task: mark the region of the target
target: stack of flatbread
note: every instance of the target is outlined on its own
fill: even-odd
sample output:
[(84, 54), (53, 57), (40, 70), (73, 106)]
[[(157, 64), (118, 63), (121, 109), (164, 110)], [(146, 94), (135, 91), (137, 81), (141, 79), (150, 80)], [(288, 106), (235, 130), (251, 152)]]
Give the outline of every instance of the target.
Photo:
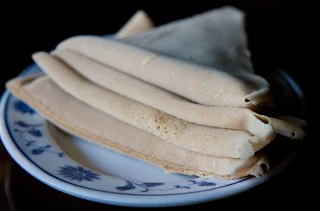
[(138, 11), (120, 30), (114, 37), (88, 36), (75, 36), (63, 41), (51, 52), (38, 52), (32, 55), (33, 60), (43, 70), (43, 74), (15, 78), (7, 82), (7, 88), (11, 93), (31, 106), (52, 123), (73, 135), (81, 137), (91, 142), (163, 168), (166, 172), (231, 179), (252, 175), (258, 177), (271, 167), (268, 158), (263, 151), (264, 147), (276, 140), (277, 134), (293, 139), (302, 140), (305, 134), (299, 125), (277, 118), (264, 115), (260, 111), (264, 108), (271, 108), (275, 106), (272, 92), (268, 81), (255, 73), (251, 64), (244, 27), (244, 13), (232, 7), (222, 7), (187, 18), (155, 27), (150, 17), (143, 11)]

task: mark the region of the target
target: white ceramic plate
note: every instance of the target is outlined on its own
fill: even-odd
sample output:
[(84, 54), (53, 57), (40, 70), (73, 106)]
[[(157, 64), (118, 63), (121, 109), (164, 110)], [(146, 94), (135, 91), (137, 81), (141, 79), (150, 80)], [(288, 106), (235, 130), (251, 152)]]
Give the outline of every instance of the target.
[[(262, 183), (278, 172), (293, 159), (295, 150), (264, 176), (257, 178), (249, 177), (238, 180), (225, 180), (194, 177), (176, 174), (166, 174), (160, 169), (149, 164), (128, 157), (100, 147), (78, 138), (65, 134), (46, 122), (44, 118), (35, 111), (6, 91), (2, 97), (0, 110), (1, 128), (1, 136), (4, 146), (15, 161), (24, 169), (34, 177), (51, 187), (71, 195), (96, 202), (123, 206), (154, 207), (185, 205), (193, 204), (216, 200), (240, 193)], [(32, 65), (21, 74), (26, 75), (41, 71), (36, 65)]]

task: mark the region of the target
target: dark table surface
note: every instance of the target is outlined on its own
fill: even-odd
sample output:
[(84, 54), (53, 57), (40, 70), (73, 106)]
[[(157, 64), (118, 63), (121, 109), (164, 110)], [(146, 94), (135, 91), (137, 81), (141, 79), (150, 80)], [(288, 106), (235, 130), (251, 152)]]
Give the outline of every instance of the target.
[[(106, 34), (116, 32), (128, 18), (138, 9), (143, 9), (149, 13), (157, 25), (176, 19), (181, 18), (222, 5), (224, 1), (215, 1), (215, 3), (203, 4), (197, 7), (193, 5), (176, 8), (160, 5), (137, 4), (133, 7), (124, 7), (120, 4), (108, 7), (95, 5), (93, 15), (89, 15), (84, 12), (92, 9), (87, 4), (85, 9), (66, 8), (56, 7), (55, 12), (49, 13), (47, 6), (40, 9), (33, 8), (11, 14), (2, 25), (4, 33), (2, 52), (6, 52), (6, 57), (2, 60), (2, 64), (0, 81), (2, 85), (0, 91), (4, 91), (4, 83), (9, 79), (14, 77), (31, 63), (30, 54), (40, 50), (50, 51), (58, 42), (68, 37), (78, 34)], [(266, 65), (275, 65), (285, 69), (298, 83), (305, 93), (309, 104), (309, 113), (314, 117), (312, 100), (316, 86), (314, 72), (306, 66), (310, 63), (306, 58), (311, 53), (305, 48), (310, 40), (301, 38), (309, 33), (308, 23), (301, 19), (301, 10), (297, 10), (287, 3), (279, 4), (275, 1), (262, 1), (258, 4), (253, 1), (238, 1), (238, 7), (248, 11), (249, 39), (250, 50), (252, 51), (254, 64), (260, 67)], [(319, 185), (317, 169), (319, 161), (318, 152), (318, 143), (311, 130), (304, 153), (287, 168), (282, 171), (278, 176), (259, 186), (243, 193), (223, 200), (190, 206), (194, 208), (216, 208), (257, 209), (265, 208), (272, 209), (281, 207), (288, 210), (301, 205), (305, 209), (317, 206)], [(36, 180), (15, 163), (8, 154), (0, 141), (0, 211), (15, 210), (100, 210), (125, 209), (121, 207), (100, 204), (76, 198), (57, 191)], [(319, 125), (310, 118), (312, 129)], [(10, 18), (15, 15), (19, 15), (18, 21)], [(13, 10), (15, 5), (8, 8)], [(28, 27), (27, 31), (22, 27)], [(39, 23), (45, 21), (44, 25)]]

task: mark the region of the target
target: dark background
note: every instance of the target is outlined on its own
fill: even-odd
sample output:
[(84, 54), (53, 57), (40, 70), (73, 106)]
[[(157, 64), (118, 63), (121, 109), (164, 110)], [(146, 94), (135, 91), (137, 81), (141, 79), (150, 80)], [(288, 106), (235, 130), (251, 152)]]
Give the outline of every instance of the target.
[(283, 67), (293, 75), (303, 87), (307, 82), (299, 73), (307, 71), (306, 67), (309, 43), (312, 23), (308, 18), (309, 8), (314, 6), (307, 2), (264, 0), (259, 1), (249, 0), (227, 1), (216, 0), (206, 2), (196, 1), (179, 3), (171, 1), (170, 3), (150, 1), (149, 2), (135, 1), (131, 3), (126, 3), (122, 1), (104, 2), (99, 4), (95, 3), (88, 3), (82, 4), (78, 1), (69, 6), (56, 2), (45, 2), (40, 4), (32, 3), (7, 3), (1, 6), (1, 32), (2, 42), (1, 47), (2, 53), (1, 84), (22, 70), (31, 63), (31, 54), (39, 50), (50, 51), (62, 40), (74, 35), (87, 34), (99, 35), (116, 32), (137, 10), (142, 9), (148, 13), (157, 25), (161, 24), (225, 5), (232, 5), (247, 12), (247, 26), (249, 41), (249, 47), (252, 52), (254, 64), (271, 65)]
[(249, 207), (258, 209), (265, 207), (271, 208), (275, 207), (291, 208), (302, 205), (306, 208), (317, 204), (318, 198), (317, 194), (319, 186), (317, 174), (318, 161), (317, 152), (319, 145), (314, 138), (312, 129), (316, 127), (314, 107), (317, 107), (314, 101), (318, 88), (316, 69), (311, 66), (311, 55), (310, 47), (315, 49), (315, 40), (311, 39), (313, 23), (308, 14), (310, 8), (315, 7), (309, 2), (304, 2), (265, 0), (261, 1), (247, 0), (240, 1), (218, 1), (208, 2), (192, 1), (173, 4), (171, 3), (150, 1), (146, 2), (133, 1), (131, 5), (123, 1), (111, 2), (105, 1), (100, 4), (88, 3), (82, 4), (78, 1), (69, 7), (62, 3), (45, 1), (40, 4), (20, 3), (3, 4), (1, 8), (0, 28), (1, 32), (1, 73), (0, 77), (1, 93), (4, 89), (4, 83), (9, 79), (14, 77), (31, 63), (31, 54), (39, 50), (50, 51), (61, 41), (71, 36), (83, 34), (101, 35), (116, 32), (137, 10), (142, 9), (146, 11), (157, 25), (161, 24), (225, 5), (232, 5), (247, 12), (247, 29), (249, 40), (249, 47), (253, 55), (252, 60), (258, 71), (267, 71), (273, 67), (280, 67), (290, 74), (302, 88), (305, 94), (311, 119), (309, 120), (311, 124), (310, 133), (308, 140), (309, 146), (303, 157), (299, 159), (288, 169), (275, 178), (239, 198), (233, 198), (229, 201), (221, 201), (220, 206), (231, 203), (242, 204), (244, 208)]
[(170, 3), (150, 1), (149, 2), (135, 1), (131, 5), (122, 1), (104, 2), (99, 4), (95, 3), (88, 3), (82, 4), (78, 1), (68, 6), (64, 4), (45, 2), (41, 4), (31, 3), (7, 3), (1, 6), (1, 34), (2, 40), (1, 49), (4, 54), (2, 58), (2, 71), (8, 74), (14, 71), (18, 72), (31, 63), (31, 54), (40, 50), (51, 50), (61, 41), (71, 36), (82, 34), (92, 34), (99, 35), (116, 32), (137, 10), (142, 9), (148, 13), (157, 25), (185, 17), (224, 5), (233, 5), (247, 12), (247, 24), (250, 48), (254, 58), (254, 62), (259, 61), (259, 63), (281, 65), (288, 71), (294, 72), (302, 69), (306, 62), (307, 49), (310, 38), (312, 22), (308, 17), (309, 10), (313, 5), (304, 1), (259, 0), (261, 1), (248, 0), (228, 1), (215, 0), (206, 2), (196, 1), (179, 3), (171, 1)]

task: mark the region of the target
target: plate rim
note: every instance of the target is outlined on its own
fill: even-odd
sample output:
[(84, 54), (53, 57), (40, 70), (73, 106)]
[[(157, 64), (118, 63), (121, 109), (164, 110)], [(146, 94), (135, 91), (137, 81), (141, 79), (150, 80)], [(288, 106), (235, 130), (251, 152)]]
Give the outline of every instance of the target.
[[(13, 95), (6, 89), (1, 98), (0, 107), (0, 137), (5, 148), (15, 162), (33, 177), (52, 188), (73, 196), (87, 200), (99, 203), (121, 206), (140, 207), (165, 207), (180, 206), (196, 204), (219, 200), (225, 198), (236, 195), (249, 190), (269, 180), (279, 173), (293, 161), (299, 153), (301, 151), (293, 151), (278, 165), (272, 170), (260, 178), (250, 178), (242, 180), (229, 184), (228, 186), (234, 185), (233, 191), (230, 191), (221, 195), (217, 195), (214, 190), (204, 190), (200, 192), (183, 193), (172, 195), (145, 195), (141, 196), (134, 194), (126, 194), (108, 193), (104, 191), (93, 190), (70, 183), (55, 177), (38, 166), (22, 152), (12, 139), (8, 130), (5, 115), (5, 108), (10, 96)], [(23, 70), (19, 75), (28, 73), (32, 68), (36, 68), (38, 66), (33, 63)], [(289, 78), (293, 84), (299, 88), (299, 87), (288, 74), (284, 76)], [(151, 200), (152, 196), (157, 198), (155, 200)]]

